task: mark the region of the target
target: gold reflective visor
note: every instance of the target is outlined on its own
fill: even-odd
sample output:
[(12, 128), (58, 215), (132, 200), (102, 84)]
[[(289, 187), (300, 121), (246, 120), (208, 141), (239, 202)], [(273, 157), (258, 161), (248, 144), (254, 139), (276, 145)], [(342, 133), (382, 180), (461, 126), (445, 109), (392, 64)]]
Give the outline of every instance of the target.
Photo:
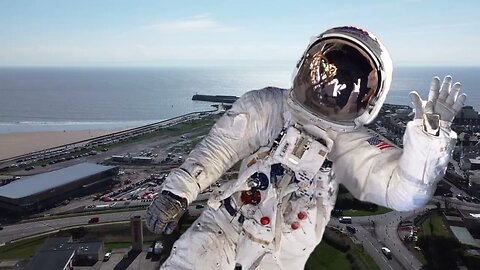
[(364, 112), (372, 98), (378, 95), (380, 73), (370, 54), (360, 47), (346, 39), (338, 38), (328, 38), (315, 43), (305, 54), (299, 65), (299, 69), (293, 83), (293, 97), (305, 108), (316, 115), (327, 120), (342, 122), (353, 120)]

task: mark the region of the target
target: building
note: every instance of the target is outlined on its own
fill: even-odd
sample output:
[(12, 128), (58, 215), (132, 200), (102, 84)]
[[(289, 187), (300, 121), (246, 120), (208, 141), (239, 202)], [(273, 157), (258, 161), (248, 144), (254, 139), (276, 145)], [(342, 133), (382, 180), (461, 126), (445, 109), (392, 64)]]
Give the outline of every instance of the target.
[(454, 119), (454, 123), (457, 124), (465, 124), (476, 125), (480, 125), (480, 116), (478, 112), (471, 106), (464, 106)]
[(475, 157), (477, 158), (469, 158), (464, 160), (465, 164), (465, 169), (468, 170), (480, 170), (480, 157)]
[(142, 221), (141, 216), (135, 216), (131, 218), (131, 228), (132, 246), (132, 250), (135, 251), (142, 251), (143, 249), (143, 232)]
[(57, 238), (48, 238), (39, 249), (27, 266), (24, 270), (73, 270), (75, 265), (92, 265), (102, 258), (103, 258), (104, 254), (103, 242), (75, 243), (72, 241), (72, 237), (59, 237)]
[(114, 166), (106, 166), (89, 163), (83, 163), (54, 171), (23, 178), (0, 187), (0, 210), (12, 212), (32, 212), (48, 208), (71, 197), (85, 193), (113, 179), (118, 173), (118, 167)]
[(443, 213), (444, 222), (445, 220), (447, 225), (448, 224), (447, 228), (451, 233), (460, 243), (476, 248), (480, 248), (480, 212), (471, 210), (461, 210), (457, 209), (456, 212), (447, 214)]
[(480, 170), (475, 170), (477, 171), (469, 171), (469, 189), (472, 195), (476, 196), (476, 197), (480, 198)]

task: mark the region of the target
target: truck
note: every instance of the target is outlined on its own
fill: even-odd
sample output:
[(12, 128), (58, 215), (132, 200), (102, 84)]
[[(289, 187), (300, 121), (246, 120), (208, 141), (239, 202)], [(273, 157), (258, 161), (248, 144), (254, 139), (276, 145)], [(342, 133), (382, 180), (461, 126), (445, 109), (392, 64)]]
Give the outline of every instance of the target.
[(153, 247), (153, 254), (158, 255), (162, 253), (164, 248), (163, 243), (160, 241), (156, 241)]
[(347, 216), (342, 216), (344, 217), (340, 217), (339, 220), (340, 223), (349, 224), (353, 223), (352, 222), (352, 218)]

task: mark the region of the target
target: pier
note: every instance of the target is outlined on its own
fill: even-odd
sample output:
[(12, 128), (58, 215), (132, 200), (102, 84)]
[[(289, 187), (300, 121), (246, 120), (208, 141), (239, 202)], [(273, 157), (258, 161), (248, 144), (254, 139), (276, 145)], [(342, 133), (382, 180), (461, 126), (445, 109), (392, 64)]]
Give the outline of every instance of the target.
[(203, 101), (214, 102), (229, 103), (233, 103), (240, 97), (235, 96), (219, 95), (207, 95), (195, 94), (192, 96), (192, 100)]

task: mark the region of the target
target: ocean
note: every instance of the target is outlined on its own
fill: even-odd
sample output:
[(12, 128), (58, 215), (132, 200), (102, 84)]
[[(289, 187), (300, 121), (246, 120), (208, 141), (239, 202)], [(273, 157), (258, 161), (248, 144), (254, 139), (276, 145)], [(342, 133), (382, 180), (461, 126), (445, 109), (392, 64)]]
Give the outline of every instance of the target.
[[(218, 67), (198, 68), (167, 67), (149, 68), (112, 68), (108, 67), (96, 68), (0, 68), (0, 133), (97, 129), (112, 130), (137, 126), (169, 118), (190, 112), (213, 109), (211, 103), (191, 100), (193, 94), (241, 95), (250, 90), (271, 86), (289, 88), (291, 84), (291, 76), (292, 68), (285, 66), (259, 66), (254, 68), (244, 67), (234, 67), (222, 68)], [(394, 76), (387, 103), (411, 105), (408, 94), (413, 89), (419, 91), (422, 96), (426, 97), (432, 76), (437, 75), (441, 77), (451, 73), (455, 81), (462, 81), (463, 91), (468, 94), (467, 105), (472, 105), (476, 110), (480, 110), (480, 93), (477, 89), (477, 79), (480, 74), (480, 67), (397, 67), (394, 72)]]

